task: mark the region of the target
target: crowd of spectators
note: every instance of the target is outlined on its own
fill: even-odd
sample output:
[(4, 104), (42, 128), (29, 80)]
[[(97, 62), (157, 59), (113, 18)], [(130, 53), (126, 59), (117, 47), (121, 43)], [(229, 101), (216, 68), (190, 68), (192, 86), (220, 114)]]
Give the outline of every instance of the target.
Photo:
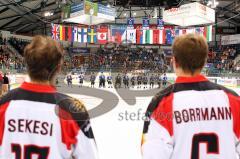
[(211, 64), (212, 68), (219, 71), (220, 72), (239, 72), (239, 65), (235, 59), (240, 53), (240, 48), (231, 46), (231, 47), (229, 46), (224, 48), (224, 47), (216, 49), (210, 49), (208, 56), (208, 64)]
[(159, 52), (159, 50), (157, 49), (150, 49), (140, 48), (134, 49), (120, 48), (116, 48), (114, 49), (100, 49), (96, 52), (98, 53), (90, 54), (88, 58), (87, 64), (86, 64), (88, 68), (104, 68), (108, 69), (109, 68), (111, 69), (131, 71), (134, 70), (146, 70), (160, 72), (165, 72), (168, 68), (166, 64), (166, 60), (163, 52)]
[[(170, 60), (165, 55), (163, 50), (156, 49), (138, 48), (133, 49), (125, 47), (116, 47), (112, 49), (102, 48), (95, 52), (90, 53), (87, 58), (69, 56), (65, 63), (65, 68), (69, 69), (78, 68), (82, 67), (92, 69), (114, 69), (130, 71), (135, 70), (148, 70), (154, 72), (166, 72), (172, 69)], [(240, 62), (236, 62), (235, 58), (240, 54), (240, 46), (228, 46), (226, 47), (211, 48), (208, 55), (208, 61), (209, 69), (213, 69), (222, 72), (240, 72)], [(20, 69), (24, 67), (23, 59), (9, 53), (8, 49), (6, 49), (8, 43), (23, 56), (24, 47), (31, 41), (19, 39), (12, 37), (7, 40), (0, 35), (0, 66), (2, 67)]]
[(18, 39), (14, 37), (12, 37), (8, 39), (9, 44), (13, 47), (15, 48), (13, 49), (15, 49), (22, 55), (23, 55), (24, 49), (26, 45), (30, 43), (30, 41), (28, 40)]
[(4, 70), (8, 69), (6, 70), (11, 70), (15, 69), (20, 71), (21, 70), (25, 67), (24, 66), (23, 57), (17, 55), (17, 53), (15, 53), (11, 51), (10, 52), (9, 46), (5, 37), (4, 39), (1, 34), (0, 36), (0, 69)]

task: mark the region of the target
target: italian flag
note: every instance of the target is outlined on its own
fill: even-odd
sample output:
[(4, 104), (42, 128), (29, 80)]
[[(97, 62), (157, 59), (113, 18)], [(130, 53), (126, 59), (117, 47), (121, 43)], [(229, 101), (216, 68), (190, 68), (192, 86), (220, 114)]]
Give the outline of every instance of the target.
[(208, 42), (212, 41), (212, 25), (208, 26), (207, 25), (204, 29), (204, 35), (207, 41)]
[(153, 30), (143, 30), (143, 43), (146, 44), (153, 44)]

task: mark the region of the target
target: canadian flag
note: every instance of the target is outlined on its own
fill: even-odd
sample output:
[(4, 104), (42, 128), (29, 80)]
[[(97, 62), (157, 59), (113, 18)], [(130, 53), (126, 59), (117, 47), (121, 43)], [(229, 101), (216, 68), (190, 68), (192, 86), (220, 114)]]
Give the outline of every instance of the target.
[(107, 43), (108, 35), (108, 29), (99, 29), (97, 35), (98, 43), (101, 44), (106, 44)]

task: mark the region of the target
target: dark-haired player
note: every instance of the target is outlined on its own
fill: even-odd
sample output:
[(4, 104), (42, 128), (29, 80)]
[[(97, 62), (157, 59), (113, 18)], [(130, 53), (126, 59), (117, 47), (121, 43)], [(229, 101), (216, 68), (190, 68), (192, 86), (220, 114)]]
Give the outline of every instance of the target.
[(123, 83), (125, 87), (125, 88), (129, 88), (129, 78), (127, 74), (127, 72), (123, 77)]
[(144, 75), (142, 80), (144, 85), (144, 89), (147, 88), (148, 80), (148, 78), (146, 74)]
[(11, 91), (0, 99), (0, 159), (31, 159), (35, 158), (42, 159), (65, 159), (69, 158), (82, 159), (96, 159), (96, 148), (93, 133), (90, 124), (90, 119), (87, 111), (81, 102), (68, 96), (57, 92), (54, 86), (56, 76), (60, 70), (63, 62), (63, 50), (57, 42), (48, 37), (36, 36), (29, 45), (26, 46), (24, 53), (25, 60), (28, 67), (28, 74), (30, 78), (30, 82), (25, 82), (18, 88)]
[(162, 83), (162, 79), (161, 75), (156, 75), (156, 79), (158, 86), (159, 90), (161, 87)]
[(72, 78), (71, 74), (68, 74), (67, 77), (67, 83), (68, 87), (72, 87)]
[(94, 73), (92, 73), (90, 77), (91, 87), (94, 88), (95, 84), (96, 77)]
[(82, 87), (83, 85), (84, 78), (84, 74), (81, 72), (78, 78), (79, 78), (79, 87)]
[(137, 83), (138, 87), (136, 88), (141, 88), (142, 81), (142, 77), (143, 76), (139, 75), (137, 77)]
[(113, 88), (112, 81), (112, 77), (110, 73), (107, 77), (108, 87), (109, 88)]
[(134, 88), (136, 79), (134, 75), (131, 77), (131, 82), (132, 88)]
[(211, 82), (205, 77), (201, 75), (201, 71), (205, 64), (208, 53), (208, 46), (206, 41), (203, 36), (192, 34), (177, 37), (174, 41), (173, 48), (173, 64), (177, 77), (175, 84), (172, 85), (160, 92), (154, 97), (147, 110), (147, 119), (144, 125), (144, 133), (142, 141), (142, 149), (143, 159), (208, 159), (212, 158), (225, 159), (238, 159), (239, 155), (240, 135), (240, 129), (239, 125), (240, 121), (240, 97), (234, 92), (224, 87)]
[(153, 88), (154, 86), (155, 78), (153, 74), (150, 76), (150, 88)]
[(115, 87), (116, 89), (121, 88), (122, 79), (119, 73), (115, 78)]
[(162, 78), (162, 82), (163, 88), (166, 88), (167, 86), (167, 76), (165, 72)]

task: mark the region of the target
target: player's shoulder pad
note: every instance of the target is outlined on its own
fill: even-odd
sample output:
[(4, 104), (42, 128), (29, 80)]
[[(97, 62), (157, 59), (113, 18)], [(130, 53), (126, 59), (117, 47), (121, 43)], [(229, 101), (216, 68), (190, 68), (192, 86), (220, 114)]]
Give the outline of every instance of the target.
[(152, 100), (149, 105), (147, 110), (148, 111), (146, 112), (151, 114), (157, 107), (159, 103), (163, 98), (169, 96), (174, 90), (174, 84), (173, 84), (169, 86), (163, 90), (162, 90), (155, 95), (152, 99)]
[(75, 98), (65, 95), (66, 94), (57, 93), (56, 96), (56, 102), (60, 109), (61, 109), (70, 114), (72, 114), (71, 115), (73, 119), (78, 121), (81, 120), (89, 120), (89, 116), (87, 111), (83, 103), (79, 100)]
[[(94, 138), (93, 132), (90, 123), (90, 118), (88, 113), (83, 103), (79, 100), (75, 98), (65, 95), (66, 94), (57, 93), (56, 96), (57, 103), (59, 110), (56, 111), (59, 117), (65, 120), (74, 120), (78, 125), (82, 132), (89, 138)], [(70, 114), (70, 118), (69, 116)]]

